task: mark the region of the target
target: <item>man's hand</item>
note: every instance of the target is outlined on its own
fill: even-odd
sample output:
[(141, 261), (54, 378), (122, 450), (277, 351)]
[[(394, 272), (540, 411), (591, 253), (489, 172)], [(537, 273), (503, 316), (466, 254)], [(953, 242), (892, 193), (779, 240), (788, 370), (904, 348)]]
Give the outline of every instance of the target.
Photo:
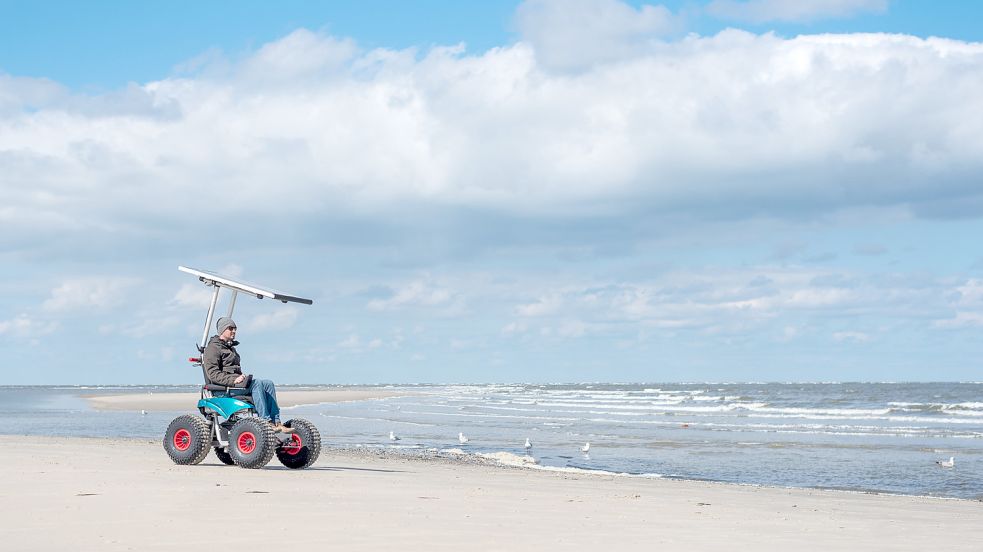
[(242, 383), (245, 379), (245, 377), (244, 375), (240, 375), (234, 380), (234, 384), (238, 384)]

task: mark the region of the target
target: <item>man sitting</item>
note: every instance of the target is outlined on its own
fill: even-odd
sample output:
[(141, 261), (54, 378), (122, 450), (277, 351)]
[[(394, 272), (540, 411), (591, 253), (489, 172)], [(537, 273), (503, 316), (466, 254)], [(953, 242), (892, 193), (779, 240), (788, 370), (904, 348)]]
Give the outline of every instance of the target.
[(240, 357), (235, 348), (239, 343), (235, 339), (237, 327), (234, 321), (228, 317), (220, 317), (216, 325), (218, 334), (210, 339), (203, 353), (203, 364), (208, 378), (211, 383), (230, 387), (229, 396), (250, 395), (258, 416), (269, 419), (277, 432), (292, 433), (292, 429), (282, 425), (279, 417), (280, 413), (277, 401), (274, 383), (270, 380), (261, 380), (243, 374), (240, 363)]

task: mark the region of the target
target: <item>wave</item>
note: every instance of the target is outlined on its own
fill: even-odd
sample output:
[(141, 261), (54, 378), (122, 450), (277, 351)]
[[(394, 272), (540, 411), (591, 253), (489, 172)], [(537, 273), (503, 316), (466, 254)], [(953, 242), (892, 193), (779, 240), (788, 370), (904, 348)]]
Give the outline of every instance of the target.
[(656, 473), (631, 473), (595, 468), (588, 468), (573, 466), (563, 466), (543, 465), (535, 457), (528, 455), (522, 455), (507, 451), (501, 451), (486, 453), (470, 453), (458, 448), (440, 449), (439, 453), (459, 457), (474, 456), (494, 463), (501, 466), (527, 468), (545, 471), (575, 474), (631, 477), (654, 478), (664, 478), (664, 475)]
[(505, 466), (524, 467), (536, 465), (539, 461), (530, 455), (521, 455), (505, 451), (500, 451), (491, 453), (475, 453), (476, 456)]
[[(483, 414), (479, 415), (472, 413), (466, 413), (454, 412), (450, 413), (438, 412), (427, 412), (409, 411), (403, 410), (404, 415), (405, 414), (443, 416), (448, 417), (495, 418), (516, 419), (529, 420), (529, 416), (518, 416), (489, 414)], [(583, 418), (565, 417), (552, 417), (551, 420), (574, 421), (580, 420)]]
[[(903, 423), (960, 424), (980, 424), (983, 412), (952, 409), (938, 409), (928, 412), (898, 408), (869, 409), (780, 407), (770, 406), (765, 403), (732, 403), (710, 406), (650, 405), (611, 405), (591, 403), (541, 402), (536, 404), (507, 406), (498, 404), (462, 406), (411, 403), (418, 411), (403, 411), (414, 414), (484, 418), (539, 419), (545, 417), (566, 421), (582, 420), (584, 416), (613, 416), (627, 418), (637, 418), (686, 415), (692, 418), (723, 416), (728, 417), (779, 419), (878, 421)], [(456, 408), (456, 412), (438, 412), (439, 409)], [(500, 414), (494, 412), (512, 412), (516, 414)], [(411, 406), (406, 402), (401, 406)]]
[(929, 414), (943, 412), (950, 415), (983, 417), (983, 402), (938, 403), (896, 402), (889, 403), (893, 410), (901, 412), (919, 412)]
[(383, 417), (371, 417), (349, 416), (322, 413), (320, 415), (326, 418), (358, 421), (381, 422), (411, 426), (422, 427), (439, 427), (438, 424), (399, 420)]
[(623, 472), (567, 466), (559, 467), (561, 466), (537, 465), (527, 466), (538, 470), (564, 473), (626, 477), (649, 478), (659, 479), (667, 477), (665, 475), (657, 473), (633, 473)]
[[(541, 401), (526, 403), (513, 401), (513, 404), (525, 405), (537, 408), (514, 409), (518, 411), (534, 412), (552, 408), (586, 409), (592, 413), (609, 411), (635, 411), (649, 414), (674, 413), (707, 414), (739, 413), (745, 411), (756, 416), (773, 416), (800, 417), (814, 419), (879, 419), (904, 421), (911, 417), (896, 418), (895, 414), (943, 413), (953, 416), (976, 417), (983, 418), (983, 411), (971, 409), (981, 403), (962, 403), (951, 405), (937, 405), (932, 408), (891, 407), (885, 408), (820, 408), (772, 406), (765, 402), (732, 402), (710, 406), (683, 405), (676, 403), (622, 404), (610, 404), (598, 402), (555, 401), (547, 402)], [(476, 408), (499, 409), (509, 409), (509, 407), (482, 405)], [(564, 410), (565, 413), (576, 413), (578, 410)], [(936, 422), (944, 422), (944, 419), (931, 419)]]

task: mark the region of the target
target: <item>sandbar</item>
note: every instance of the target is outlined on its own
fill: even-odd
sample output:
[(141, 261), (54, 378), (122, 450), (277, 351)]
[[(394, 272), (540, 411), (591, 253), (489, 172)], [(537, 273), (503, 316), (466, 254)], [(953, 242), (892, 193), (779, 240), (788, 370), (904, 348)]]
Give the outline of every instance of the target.
[[(177, 411), (194, 410), (200, 395), (196, 392), (159, 392), (157, 393), (130, 393), (84, 396), (95, 410), (120, 410)], [(288, 407), (306, 404), (312, 404), (381, 399), (408, 395), (412, 393), (391, 390), (368, 388), (344, 388), (342, 389), (316, 390), (277, 390), (277, 399), (280, 407)]]
[(343, 550), (672, 550), (695, 551), (742, 550), (767, 551), (978, 550), (983, 539), (983, 502), (800, 489), (755, 487), (701, 482), (504, 468), (449, 460), (361, 453), (327, 448), (312, 469), (291, 472), (274, 461), (264, 469), (248, 470), (221, 464), (211, 453), (200, 466), (174, 466), (158, 441), (139, 440), (0, 436), (0, 465), (5, 475), (0, 491), (0, 534), (5, 550), (109, 550), (274, 549)]

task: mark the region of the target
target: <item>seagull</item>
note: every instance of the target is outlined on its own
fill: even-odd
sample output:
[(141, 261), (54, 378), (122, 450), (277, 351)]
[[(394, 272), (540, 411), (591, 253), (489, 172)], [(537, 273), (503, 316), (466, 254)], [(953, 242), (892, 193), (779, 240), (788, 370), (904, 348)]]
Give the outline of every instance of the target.
[(141, 414), (144, 415), (148, 414), (147, 413), (147, 411), (145, 410), (141, 410)]
[(527, 450), (532, 448), (532, 445), (529, 439), (530, 438), (526, 438), (524, 445), (524, 448), (527, 449)]
[(590, 448), (590, 443), (588, 442), (581, 448), (581, 452), (586, 454), (587, 453), (589, 452)]
[(953, 468), (954, 466), (954, 457), (950, 457), (948, 461), (942, 460), (938, 460), (937, 459), (936, 464), (944, 468)]
[(399, 438), (393, 431), (390, 431), (389, 436), (390, 441), (394, 441), (392, 442), (398, 441), (400, 440), (400, 436)]
[(464, 435), (463, 432), (459, 432), (459, 434), (458, 438), (460, 443), (464, 444), (469, 442), (469, 438)]

